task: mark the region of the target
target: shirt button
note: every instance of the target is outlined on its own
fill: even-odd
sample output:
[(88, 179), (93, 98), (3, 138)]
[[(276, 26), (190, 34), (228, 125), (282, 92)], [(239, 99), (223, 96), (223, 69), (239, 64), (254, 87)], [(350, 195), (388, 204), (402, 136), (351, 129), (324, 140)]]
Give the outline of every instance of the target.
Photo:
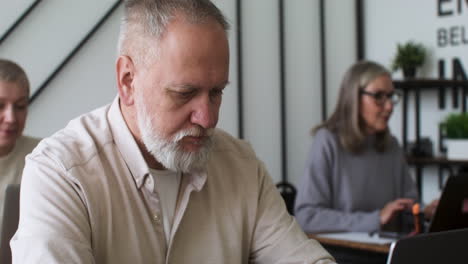
[(154, 221), (159, 224), (160, 223), (160, 219), (159, 215), (155, 214), (153, 217)]

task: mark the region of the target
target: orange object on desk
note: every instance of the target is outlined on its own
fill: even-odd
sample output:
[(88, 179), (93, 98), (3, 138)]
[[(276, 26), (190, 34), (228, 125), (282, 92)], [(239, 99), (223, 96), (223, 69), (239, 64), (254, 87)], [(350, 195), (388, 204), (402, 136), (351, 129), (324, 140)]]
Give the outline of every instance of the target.
[(409, 235), (414, 235), (418, 234), (422, 232), (421, 223), (419, 218), (420, 216), (420, 207), (419, 203), (415, 203), (412, 208), (412, 212), (414, 221), (414, 231)]

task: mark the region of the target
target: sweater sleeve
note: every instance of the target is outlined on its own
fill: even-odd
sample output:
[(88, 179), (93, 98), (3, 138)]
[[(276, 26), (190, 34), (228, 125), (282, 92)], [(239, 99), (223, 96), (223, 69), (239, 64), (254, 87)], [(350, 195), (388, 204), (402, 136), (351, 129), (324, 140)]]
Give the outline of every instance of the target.
[(305, 232), (312, 233), (328, 232), (349, 231), (357, 231), (366, 232), (380, 229), (379, 210), (367, 212), (360, 211), (348, 212), (336, 209), (333, 200), (334, 195), (341, 195), (339, 194), (334, 194), (333, 175), (337, 170), (333, 169), (338, 166), (337, 161), (338, 153), (339, 149), (337, 140), (328, 130), (322, 129), (317, 132), (312, 145), (303, 178), (299, 187), (295, 207), (295, 214), (298, 221)]

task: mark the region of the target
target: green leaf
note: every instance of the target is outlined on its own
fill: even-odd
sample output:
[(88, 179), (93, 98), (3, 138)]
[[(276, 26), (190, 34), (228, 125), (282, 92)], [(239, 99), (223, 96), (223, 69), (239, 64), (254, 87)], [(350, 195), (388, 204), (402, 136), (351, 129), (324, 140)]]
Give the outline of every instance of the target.
[(447, 138), (455, 139), (468, 138), (468, 114), (464, 113), (451, 113), (453, 114), (449, 114), (441, 125), (442, 132), (445, 136)]

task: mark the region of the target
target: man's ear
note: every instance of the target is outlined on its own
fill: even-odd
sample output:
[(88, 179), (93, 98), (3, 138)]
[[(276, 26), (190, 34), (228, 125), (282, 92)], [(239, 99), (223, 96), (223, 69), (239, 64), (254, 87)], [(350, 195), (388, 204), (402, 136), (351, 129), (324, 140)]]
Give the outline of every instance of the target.
[(134, 93), (133, 84), (135, 73), (135, 66), (131, 58), (123, 55), (118, 57), (116, 64), (118, 90), (121, 103), (125, 104), (125, 105), (129, 106), (134, 104)]

